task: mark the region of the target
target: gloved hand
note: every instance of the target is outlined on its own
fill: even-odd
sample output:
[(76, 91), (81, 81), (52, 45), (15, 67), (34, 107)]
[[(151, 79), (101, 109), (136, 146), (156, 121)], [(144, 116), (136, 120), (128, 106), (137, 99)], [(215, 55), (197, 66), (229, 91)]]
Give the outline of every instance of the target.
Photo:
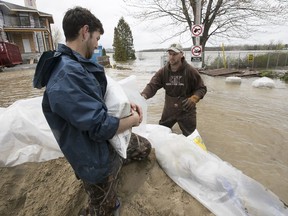
[(199, 102), (200, 99), (199, 96), (195, 95), (192, 95), (192, 96), (182, 101), (182, 106), (184, 110), (189, 111), (193, 109), (191, 108), (194, 108), (197, 102)]
[(147, 99), (147, 98), (146, 94), (142, 93), (141, 92), (141, 96), (145, 99)]

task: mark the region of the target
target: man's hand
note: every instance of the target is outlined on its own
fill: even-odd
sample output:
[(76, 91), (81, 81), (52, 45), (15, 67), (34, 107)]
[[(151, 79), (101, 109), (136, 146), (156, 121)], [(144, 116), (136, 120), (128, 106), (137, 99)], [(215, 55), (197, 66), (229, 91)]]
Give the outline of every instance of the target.
[(130, 104), (131, 108), (131, 113), (133, 114), (135, 111), (139, 116), (139, 124), (142, 122), (143, 118), (143, 113), (142, 109), (139, 105), (132, 103)]
[(192, 96), (182, 101), (182, 105), (185, 110), (188, 111), (192, 110), (192, 108), (194, 108), (196, 104), (197, 103), (198, 103), (200, 99), (199, 96), (195, 95), (192, 95)]
[(119, 122), (119, 126), (116, 133), (117, 134), (121, 133), (128, 129), (131, 129), (132, 127), (139, 126), (141, 123), (143, 119), (143, 117), (142, 108), (139, 106), (133, 103), (130, 103), (131, 110), (130, 111), (131, 113), (132, 114), (127, 117), (121, 118)]

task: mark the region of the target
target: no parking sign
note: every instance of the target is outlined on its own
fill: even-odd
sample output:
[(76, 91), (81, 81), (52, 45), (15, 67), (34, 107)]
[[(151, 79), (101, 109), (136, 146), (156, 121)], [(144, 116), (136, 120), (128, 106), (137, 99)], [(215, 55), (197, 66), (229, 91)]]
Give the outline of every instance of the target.
[(192, 36), (195, 37), (201, 37), (203, 34), (203, 25), (192, 25), (191, 30)]
[(201, 57), (202, 55), (202, 46), (200, 45), (198, 46), (192, 46), (191, 50), (192, 56), (193, 57)]

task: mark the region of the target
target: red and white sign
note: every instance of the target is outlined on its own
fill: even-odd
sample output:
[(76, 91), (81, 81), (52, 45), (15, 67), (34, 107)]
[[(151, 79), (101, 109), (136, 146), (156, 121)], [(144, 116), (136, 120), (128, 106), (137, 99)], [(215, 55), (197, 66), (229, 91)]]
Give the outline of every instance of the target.
[(193, 37), (198, 37), (203, 35), (204, 28), (203, 25), (192, 25), (191, 32)]
[(193, 57), (201, 57), (202, 53), (202, 46), (192, 46), (191, 50), (192, 56)]

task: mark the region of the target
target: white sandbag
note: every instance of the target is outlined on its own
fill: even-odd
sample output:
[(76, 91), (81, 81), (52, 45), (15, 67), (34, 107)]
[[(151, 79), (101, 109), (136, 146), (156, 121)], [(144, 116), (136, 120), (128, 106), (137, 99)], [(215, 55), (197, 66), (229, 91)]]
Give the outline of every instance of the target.
[[(172, 130), (169, 128), (161, 125), (155, 124), (148, 124), (148, 128), (146, 124), (145, 126), (145, 130), (142, 129), (144, 128), (138, 127), (134, 127), (132, 128), (132, 132), (137, 134), (143, 137), (148, 138), (149, 135), (154, 132), (157, 131), (157, 133), (162, 134), (167, 134), (172, 133)], [(152, 145), (153, 148), (153, 143), (151, 143)]]
[(275, 83), (271, 78), (265, 77), (261, 77), (263, 78), (259, 78), (252, 82), (252, 86), (258, 88), (275, 88)]
[(233, 84), (241, 84), (242, 80), (240, 77), (230, 76), (231, 77), (227, 77), (225, 80), (226, 83)]
[[(117, 82), (108, 76), (107, 77), (107, 90), (104, 97), (105, 103), (108, 109), (108, 114), (119, 118), (123, 118), (128, 116), (131, 115), (131, 109), (129, 100), (124, 91), (118, 82)], [(128, 129), (122, 133), (117, 134), (111, 139), (109, 141), (119, 155), (125, 159), (127, 156), (127, 150), (129, 143), (131, 137), (132, 129)]]
[[(143, 120), (141, 124), (137, 127), (139, 131), (140, 130), (145, 131), (145, 125), (147, 117), (147, 104), (144, 98), (142, 97), (137, 89), (136, 82), (136, 76), (130, 76), (117, 82), (110, 77), (106, 75), (108, 84), (106, 93), (104, 98), (106, 104), (108, 108), (108, 113), (113, 116), (120, 118), (126, 117), (130, 115), (131, 113), (130, 101), (138, 105), (142, 108), (143, 114)], [(126, 158), (127, 156), (127, 150), (131, 136), (131, 129), (130, 129), (116, 135), (109, 141), (121, 157)]]
[(104, 97), (105, 103), (108, 108), (108, 114), (120, 118), (126, 117), (131, 114), (130, 109), (130, 103), (128, 98), (124, 91), (118, 82), (114, 80), (111, 77), (107, 76), (107, 89)]
[[(146, 125), (148, 133), (146, 138), (150, 141), (155, 149), (157, 160), (163, 169), (171, 179), (210, 210), (214, 214), (220, 216), (226, 215), (241, 216), (255, 215), (268, 216), (288, 216), (288, 210), (275, 194), (256, 181), (242, 173), (242, 172), (213, 154), (200, 148), (197, 144), (192, 142), (191, 138), (176, 134), (168, 131), (162, 130), (162, 126)], [(151, 131), (148, 127), (152, 127)]]
[(128, 77), (117, 82), (122, 86), (122, 87), (124, 91), (129, 99), (129, 100), (138, 105), (142, 108), (143, 114), (143, 118), (142, 123), (137, 127), (144, 127), (147, 122), (147, 106), (146, 99), (140, 95), (140, 90), (138, 89), (136, 77), (135, 75), (132, 75)]
[(42, 111), (41, 103), (42, 101), (42, 97), (37, 97), (35, 98), (19, 100), (10, 106), (4, 109), (1, 109), (0, 116), (0, 166), (13, 166), (27, 162), (40, 162), (49, 160), (63, 156), (63, 155), (51, 131)]

